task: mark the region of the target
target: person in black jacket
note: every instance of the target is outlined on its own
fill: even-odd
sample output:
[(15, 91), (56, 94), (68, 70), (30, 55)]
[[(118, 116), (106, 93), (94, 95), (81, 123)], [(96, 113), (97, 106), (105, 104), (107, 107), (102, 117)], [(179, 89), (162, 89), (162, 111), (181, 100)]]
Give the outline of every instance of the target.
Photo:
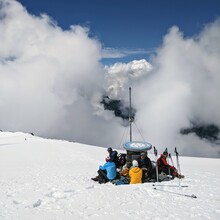
[(148, 156), (147, 157), (147, 152), (142, 152), (140, 155), (139, 159), (138, 157), (138, 162), (139, 166), (143, 171), (143, 176), (142, 181), (145, 182), (146, 182), (147, 179), (151, 178), (152, 170), (152, 163)]
[(113, 152), (113, 149), (110, 147), (108, 147), (107, 152), (108, 150), (110, 160), (108, 161), (113, 162), (114, 162), (117, 168), (119, 167), (118, 160), (118, 152), (114, 150)]

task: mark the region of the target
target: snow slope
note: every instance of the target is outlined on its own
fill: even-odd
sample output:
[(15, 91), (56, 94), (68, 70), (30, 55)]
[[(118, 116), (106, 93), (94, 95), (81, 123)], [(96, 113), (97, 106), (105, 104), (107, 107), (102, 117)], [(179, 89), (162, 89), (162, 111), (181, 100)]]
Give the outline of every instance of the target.
[[(98, 147), (58, 140), (45, 139), (33, 136), (29, 134), (21, 133), (0, 132), (0, 219), (29, 219), (66, 219), (123, 219), (159, 219), (220, 219), (220, 159), (180, 157), (180, 161), (182, 172), (186, 177), (180, 184), (190, 186), (185, 188), (163, 186), (157, 187), (166, 191), (154, 191), (152, 183), (132, 185), (116, 186), (109, 183), (102, 185), (92, 181), (90, 178), (95, 176), (99, 165), (104, 163), (104, 159), (107, 153), (105, 148)], [(184, 194), (191, 195), (192, 193), (196, 195), (196, 199), (165, 192), (169, 191)], [(171, 182), (164, 182), (161, 184), (178, 185), (178, 179)]]

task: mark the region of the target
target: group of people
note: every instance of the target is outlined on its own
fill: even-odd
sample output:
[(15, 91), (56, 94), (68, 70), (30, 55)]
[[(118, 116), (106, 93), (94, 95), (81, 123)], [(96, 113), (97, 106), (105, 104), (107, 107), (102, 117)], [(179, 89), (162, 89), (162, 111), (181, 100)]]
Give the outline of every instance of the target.
[[(98, 174), (95, 178), (91, 178), (92, 180), (100, 183), (100, 184), (109, 182), (109, 181), (117, 185), (126, 184), (134, 184), (148, 182), (155, 182), (157, 179), (156, 170), (155, 166), (150, 159), (147, 154), (147, 152), (142, 152), (138, 158), (132, 162), (128, 161), (118, 173), (116, 168), (119, 168), (118, 164), (118, 160), (117, 151), (114, 151), (110, 146), (107, 150), (109, 154), (107, 158), (106, 157), (106, 162), (103, 166), (99, 166)], [(171, 179), (178, 178), (183, 178), (183, 175), (178, 174), (177, 169), (173, 166), (169, 165), (167, 161), (168, 154), (165, 150), (160, 156), (157, 160), (158, 174), (164, 173), (163, 174), (171, 176)]]

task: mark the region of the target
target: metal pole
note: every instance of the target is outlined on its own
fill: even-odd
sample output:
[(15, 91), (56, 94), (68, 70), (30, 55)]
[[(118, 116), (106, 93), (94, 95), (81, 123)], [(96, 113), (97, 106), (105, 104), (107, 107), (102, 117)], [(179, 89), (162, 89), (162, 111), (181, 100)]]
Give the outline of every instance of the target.
[(130, 102), (129, 111), (129, 119), (130, 133), (130, 143), (132, 140), (132, 124), (131, 109), (131, 87), (129, 87), (129, 104)]

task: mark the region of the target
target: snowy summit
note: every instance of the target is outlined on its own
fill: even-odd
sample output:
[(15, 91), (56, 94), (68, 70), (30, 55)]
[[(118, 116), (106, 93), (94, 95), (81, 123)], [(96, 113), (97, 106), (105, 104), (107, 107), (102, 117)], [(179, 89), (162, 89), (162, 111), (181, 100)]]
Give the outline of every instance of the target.
[[(138, 219), (220, 219), (220, 178), (219, 173), (220, 159), (184, 157), (180, 157), (181, 172), (185, 175), (185, 179), (181, 180), (180, 186), (188, 186), (186, 187), (179, 187), (179, 180), (175, 179), (168, 182), (127, 185), (116, 186), (111, 183), (103, 184), (99, 184), (90, 179), (95, 176), (99, 166), (105, 163), (104, 159), (107, 155), (106, 147), (104, 148), (59, 140), (44, 139), (30, 134), (22, 133), (0, 132), (0, 219), (16, 220), (43, 219), (107, 219), (131, 220)], [(187, 197), (193, 194), (198, 198)], [(149, 153), (152, 160), (154, 159), (153, 155)]]

